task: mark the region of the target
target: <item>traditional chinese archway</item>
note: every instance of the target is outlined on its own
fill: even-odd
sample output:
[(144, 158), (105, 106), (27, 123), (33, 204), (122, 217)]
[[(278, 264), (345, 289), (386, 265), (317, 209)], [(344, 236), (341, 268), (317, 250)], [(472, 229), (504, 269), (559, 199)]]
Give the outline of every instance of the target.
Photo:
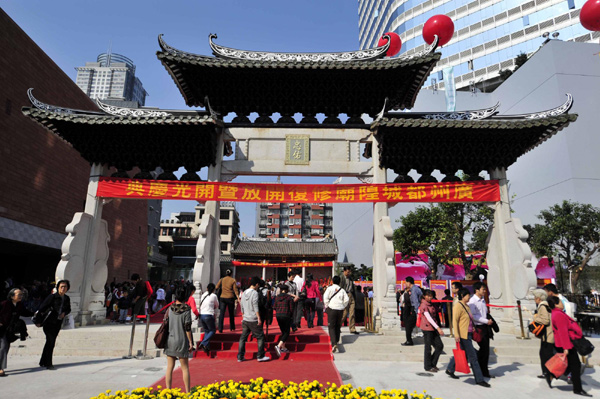
[[(92, 166), (85, 211), (76, 215), (67, 230), (62, 259), (57, 269), (57, 278), (69, 278), (73, 283), (73, 301), (83, 324), (103, 315), (102, 290), (106, 279), (107, 235), (101, 216), (103, 197), (150, 198), (174, 197), (206, 201), (206, 212), (201, 221), (193, 279), (199, 289), (219, 277), (219, 200), (263, 200), (230, 181), (241, 175), (355, 176), (364, 183), (346, 188), (345, 198), (352, 194), (374, 204), (373, 256), (376, 325), (384, 331), (398, 327), (394, 289), (396, 281), (394, 255), (388, 207), (404, 199), (393, 188), (402, 185), (387, 183), (387, 168), (399, 174), (394, 183), (413, 183), (407, 173), (413, 169), (423, 175), (416, 184), (405, 186), (405, 196), (413, 201), (433, 201), (433, 186), (438, 197), (470, 202), (474, 191), (457, 191), (456, 187), (496, 186), (496, 197), (479, 199), (495, 206), (495, 218), (488, 251), (489, 279), (493, 302), (507, 304), (527, 297), (530, 288), (536, 286), (524, 229), (510, 213), (506, 170), (515, 160), (577, 119), (568, 113), (572, 98), (556, 109), (527, 115), (497, 115), (497, 107), (475, 111), (428, 113), (393, 112), (412, 108), (421, 86), (440, 57), (435, 42), (421, 53), (384, 59), (389, 44), (367, 50), (342, 53), (273, 53), (237, 50), (215, 44), (211, 34), (210, 43), (214, 56), (197, 55), (172, 48), (159, 36), (160, 51), (156, 54), (175, 82), (189, 106), (203, 106), (207, 111), (180, 111), (119, 108), (98, 102), (99, 112), (87, 112), (48, 105), (30, 96), (33, 107), (22, 108), (24, 113), (73, 145)], [(455, 175), (460, 169), (473, 177), (486, 170), (494, 181), (457, 183)], [(312, 190), (312, 202), (328, 202), (323, 190)], [(116, 180), (134, 167), (142, 171), (132, 179)], [(201, 182), (196, 172), (208, 166), (208, 182)], [(183, 166), (188, 171), (178, 182), (172, 172)], [(435, 168), (447, 176), (440, 183), (430, 175)], [(158, 167), (166, 171), (154, 181), (148, 172)], [(113, 188), (121, 184), (122, 195), (102, 190), (113, 183)], [(506, 325), (512, 325), (514, 316), (509, 310), (502, 316)], [(271, 202), (297, 202), (284, 196), (272, 198)], [(227, 124), (222, 117), (233, 111), (237, 116)], [(371, 115), (373, 123), (364, 123), (363, 114)], [(252, 122), (248, 117), (254, 111), (260, 116)], [(297, 113), (303, 114), (299, 123), (291, 116)], [(320, 123), (315, 116), (321, 112), (326, 118)], [(235, 158), (225, 159), (231, 153), (235, 142)], [(387, 188), (388, 196), (374, 196)], [(271, 119), (274, 112), (282, 116), (277, 120)], [(298, 195), (299, 185), (289, 191)], [(348, 115), (344, 124), (339, 115)]]

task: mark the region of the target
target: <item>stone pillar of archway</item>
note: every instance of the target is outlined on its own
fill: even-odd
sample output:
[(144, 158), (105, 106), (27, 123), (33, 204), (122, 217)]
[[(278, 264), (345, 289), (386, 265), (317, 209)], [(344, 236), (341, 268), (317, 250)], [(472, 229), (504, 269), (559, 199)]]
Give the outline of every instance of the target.
[(106, 311), (104, 307), (104, 286), (107, 280), (108, 272), (107, 263), (109, 251), (108, 246), (109, 237), (106, 220), (101, 220), (104, 200), (96, 197), (99, 178), (107, 172), (107, 167), (94, 163), (91, 168), (84, 212), (77, 212), (66, 228), (68, 235), (61, 246), (62, 254), (55, 275), (56, 281), (68, 279), (71, 287), (68, 294), (71, 299), (71, 306), (76, 322), (84, 326), (105, 318)]
[[(207, 201), (205, 204), (205, 212), (202, 218), (198, 233), (198, 239), (196, 247), (196, 260), (194, 265), (193, 278), (193, 282), (196, 288), (195, 298), (197, 303), (200, 303), (200, 297), (203, 291), (209, 283), (216, 283), (220, 277), (220, 254), (221, 250), (220, 227), (219, 217), (220, 213), (220, 203), (217, 201)], [(222, 162), (224, 150), (224, 135), (221, 129), (217, 132), (217, 140), (215, 164), (210, 166), (208, 172), (208, 182), (219, 182), (221, 179)]]
[[(374, 323), (377, 329), (390, 330), (400, 327), (400, 321), (396, 313), (395, 291), (396, 278), (393, 243), (392, 239), (393, 233), (388, 213), (388, 204), (384, 202), (378, 202), (373, 205), (373, 278), (374, 303), (373, 307)], [(387, 169), (380, 167), (378, 150), (379, 144), (377, 135), (372, 135), (373, 184), (387, 184)]]
[[(494, 223), (490, 231), (487, 258), (489, 272), (487, 278), (491, 304), (506, 306), (516, 305), (516, 301), (520, 300), (524, 306), (531, 310), (535, 308), (529, 291), (537, 286), (536, 275), (531, 263), (532, 253), (527, 243), (528, 233), (524, 229), (519, 219), (511, 217), (510, 200), (508, 190), (508, 183), (505, 167), (489, 171), (491, 179), (499, 180), (501, 200), (494, 204)], [(492, 308), (492, 314), (501, 324), (501, 332), (520, 334), (518, 311), (514, 308)]]

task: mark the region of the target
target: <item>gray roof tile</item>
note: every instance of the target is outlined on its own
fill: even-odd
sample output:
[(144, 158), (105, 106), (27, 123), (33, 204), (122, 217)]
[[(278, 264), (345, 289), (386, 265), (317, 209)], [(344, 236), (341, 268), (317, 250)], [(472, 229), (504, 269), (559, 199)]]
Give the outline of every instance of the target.
[(270, 256), (274, 255), (281, 256), (333, 256), (338, 254), (337, 243), (335, 240), (321, 242), (299, 241), (253, 241), (248, 240), (244, 241), (240, 241), (236, 247), (232, 249), (231, 253), (234, 258), (245, 255), (258, 256)]

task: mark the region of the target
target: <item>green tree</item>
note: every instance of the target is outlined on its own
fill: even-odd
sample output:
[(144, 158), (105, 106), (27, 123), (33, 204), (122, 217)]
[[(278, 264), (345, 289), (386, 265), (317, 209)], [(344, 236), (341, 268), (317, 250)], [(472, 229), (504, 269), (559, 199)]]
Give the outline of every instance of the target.
[(566, 200), (559, 204), (556, 204), (543, 211), (537, 216), (541, 223), (533, 226), (525, 226), (530, 234), (529, 244), (535, 254), (539, 256), (546, 256), (559, 260), (558, 267), (565, 264), (571, 276), (570, 283), (570, 292), (575, 292), (579, 278), (594, 256), (600, 249), (600, 209), (588, 204), (583, 204)]
[(498, 73), (503, 82), (504, 81), (506, 80), (512, 75), (513, 71), (509, 69), (500, 69)]
[[(415, 210), (400, 218), (401, 226), (395, 230), (393, 238), (395, 249), (402, 253), (405, 259), (423, 252), (430, 258), (429, 266), (436, 274), (438, 265), (446, 263), (450, 260), (458, 257), (462, 260), (465, 270), (469, 273), (472, 262), (472, 257), (468, 256), (466, 252), (484, 249), (488, 230), (493, 221), (493, 210), (485, 204), (475, 203), (441, 203), (424, 207), (419, 207)], [(485, 271), (476, 270), (477, 275)]]
[(373, 268), (365, 265), (361, 264), (359, 268), (356, 270), (356, 274), (354, 276), (355, 279), (359, 279), (362, 276), (365, 281), (371, 281), (374, 279), (372, 278), (373, 272)]
[(503, 70), (501, 69), (498, 73), (500, 77), (503, 81), (507, 80), (511, 75), (525, 63), (528, 59), (528, 57), (526, 53), (521, 52), (514, 60), (515, 64), (515, 68), (513, 70), (507, 69)]

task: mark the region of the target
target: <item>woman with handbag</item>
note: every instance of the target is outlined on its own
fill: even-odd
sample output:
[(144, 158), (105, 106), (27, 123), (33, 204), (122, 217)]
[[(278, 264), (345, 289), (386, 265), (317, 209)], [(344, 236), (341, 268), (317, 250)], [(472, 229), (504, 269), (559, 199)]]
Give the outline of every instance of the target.
[(537, 310), (533, 317), (533, 322), (545, 327), (540, 337), (540, 349), (539, 354), (541, 363), (542, 373), (538, 378), (546, 378), (549, 372), (545, 364), (555, 354), (554, 335), (552, 328), (551, 315), (551, 310), (549, 307), (547, 300), (547, 293), (542, 289), (537, 289), (533, 291), (534, 300), (537, 306)]
[[(23, 294), (21, 290), (17, 288), (14, 288), (9, 291), (8, 298), (0, 304), (0, 377), (4, 377), (8, 375), (4, 372), (7, 366), (7, 360), (10, 343), (15, 340), (14, 333), (15, 326), (21, 316), (31, 316), (34, 314), (26, 309), (22, 302)], [(21, 340), (25, 340), (25, 336), (21, 336)], [(14, 337), (10, 337), (11, 333)]]
[(50, 294), (40, 306), (39, 313), (49, 312), (42, 326), (46, 339), (39, 365), (49, 370), (55, 370), (53, 363), (53, 352), (56, 342), (56, 340), (62, 326), (64, 318), (70, 313), (71, 309), (69, 296), (65, 294), (70, 288), (70, 282), (67, 280), (60, 280), (56, 286), (56, 293)]
[[(469, 291), (465, 288), (461, 288), (458, 292), (457, 296), (458, 300), (453, 306), (452, 315), (453, 330), (457, 346), (460, 345), (460, 348), (465, 351), (475, 378), (476, 384), (485, 387), (490, 387), (490, 384), (485, 381), (477, 359), (477, 352), (474, 348), (472, 341), (473, 340), (474, 324), (472, 315), (468, 304), (470, 297)], [(455, 379), (459, 379), (455, 374), (455, 358), (452, 357), (446, 370), (446, 374)]]
[(191, 307), (186, 304), (188, 297), (187, 289), (181, 285), (175, 292), (175, 303), (171, 305), (167, 311), (168, 337), (164, 352), (167, 356), (166, 385), (167, 389), (171, 389), (172, 385), (172, 375), (176, 360), (179, 359), (182, 371), (185, 389), (188, 394), (190, 391), (190, 377), (188, 363), (189, 354), (194, 351), (194, 345), (191, 330), (192, 324)]
[[(424, 290), (423, 295), (419, 309), (419, 313), (422, 315), (421, 320), (420, 327), (424, 334), (424, 339), (425, 343), (424, 348), (424, 367), (426, 371), (433, 372), (438, 372), (437, 363), (444, 347), (440, 337), (440, 336), (445, 335), (440, 327), (440, 322), (438, 318), (438, 312), (436, 308), (432, 303), (434, 290)], [(432, 356), (431, 349), (432, 345), (434, 348), (434, 352)]]
[[(552, 312), (551, 314), (552, 328), (554, 335), (555, 345), (557, 352), (565, 354), (568, 362), (567, 372), (570, 372), (573, 385), (573, 392), (578, 395), (589, 397), (593, 396), (582, 390), (581, 375), (581, 363), (576, 349), (572, 341), (583, 338), (583, 334), (577, 322), (570, 317), (557, 306), (560, 301), (558, 297), (553, 296), (548, 299), (548, 304)], [(560, 375), (555, 376), (550, 373), (546, 374), (546, 380), (550, 388), (552, 388), (551, 382), (553, 378), (559, 378)]]

